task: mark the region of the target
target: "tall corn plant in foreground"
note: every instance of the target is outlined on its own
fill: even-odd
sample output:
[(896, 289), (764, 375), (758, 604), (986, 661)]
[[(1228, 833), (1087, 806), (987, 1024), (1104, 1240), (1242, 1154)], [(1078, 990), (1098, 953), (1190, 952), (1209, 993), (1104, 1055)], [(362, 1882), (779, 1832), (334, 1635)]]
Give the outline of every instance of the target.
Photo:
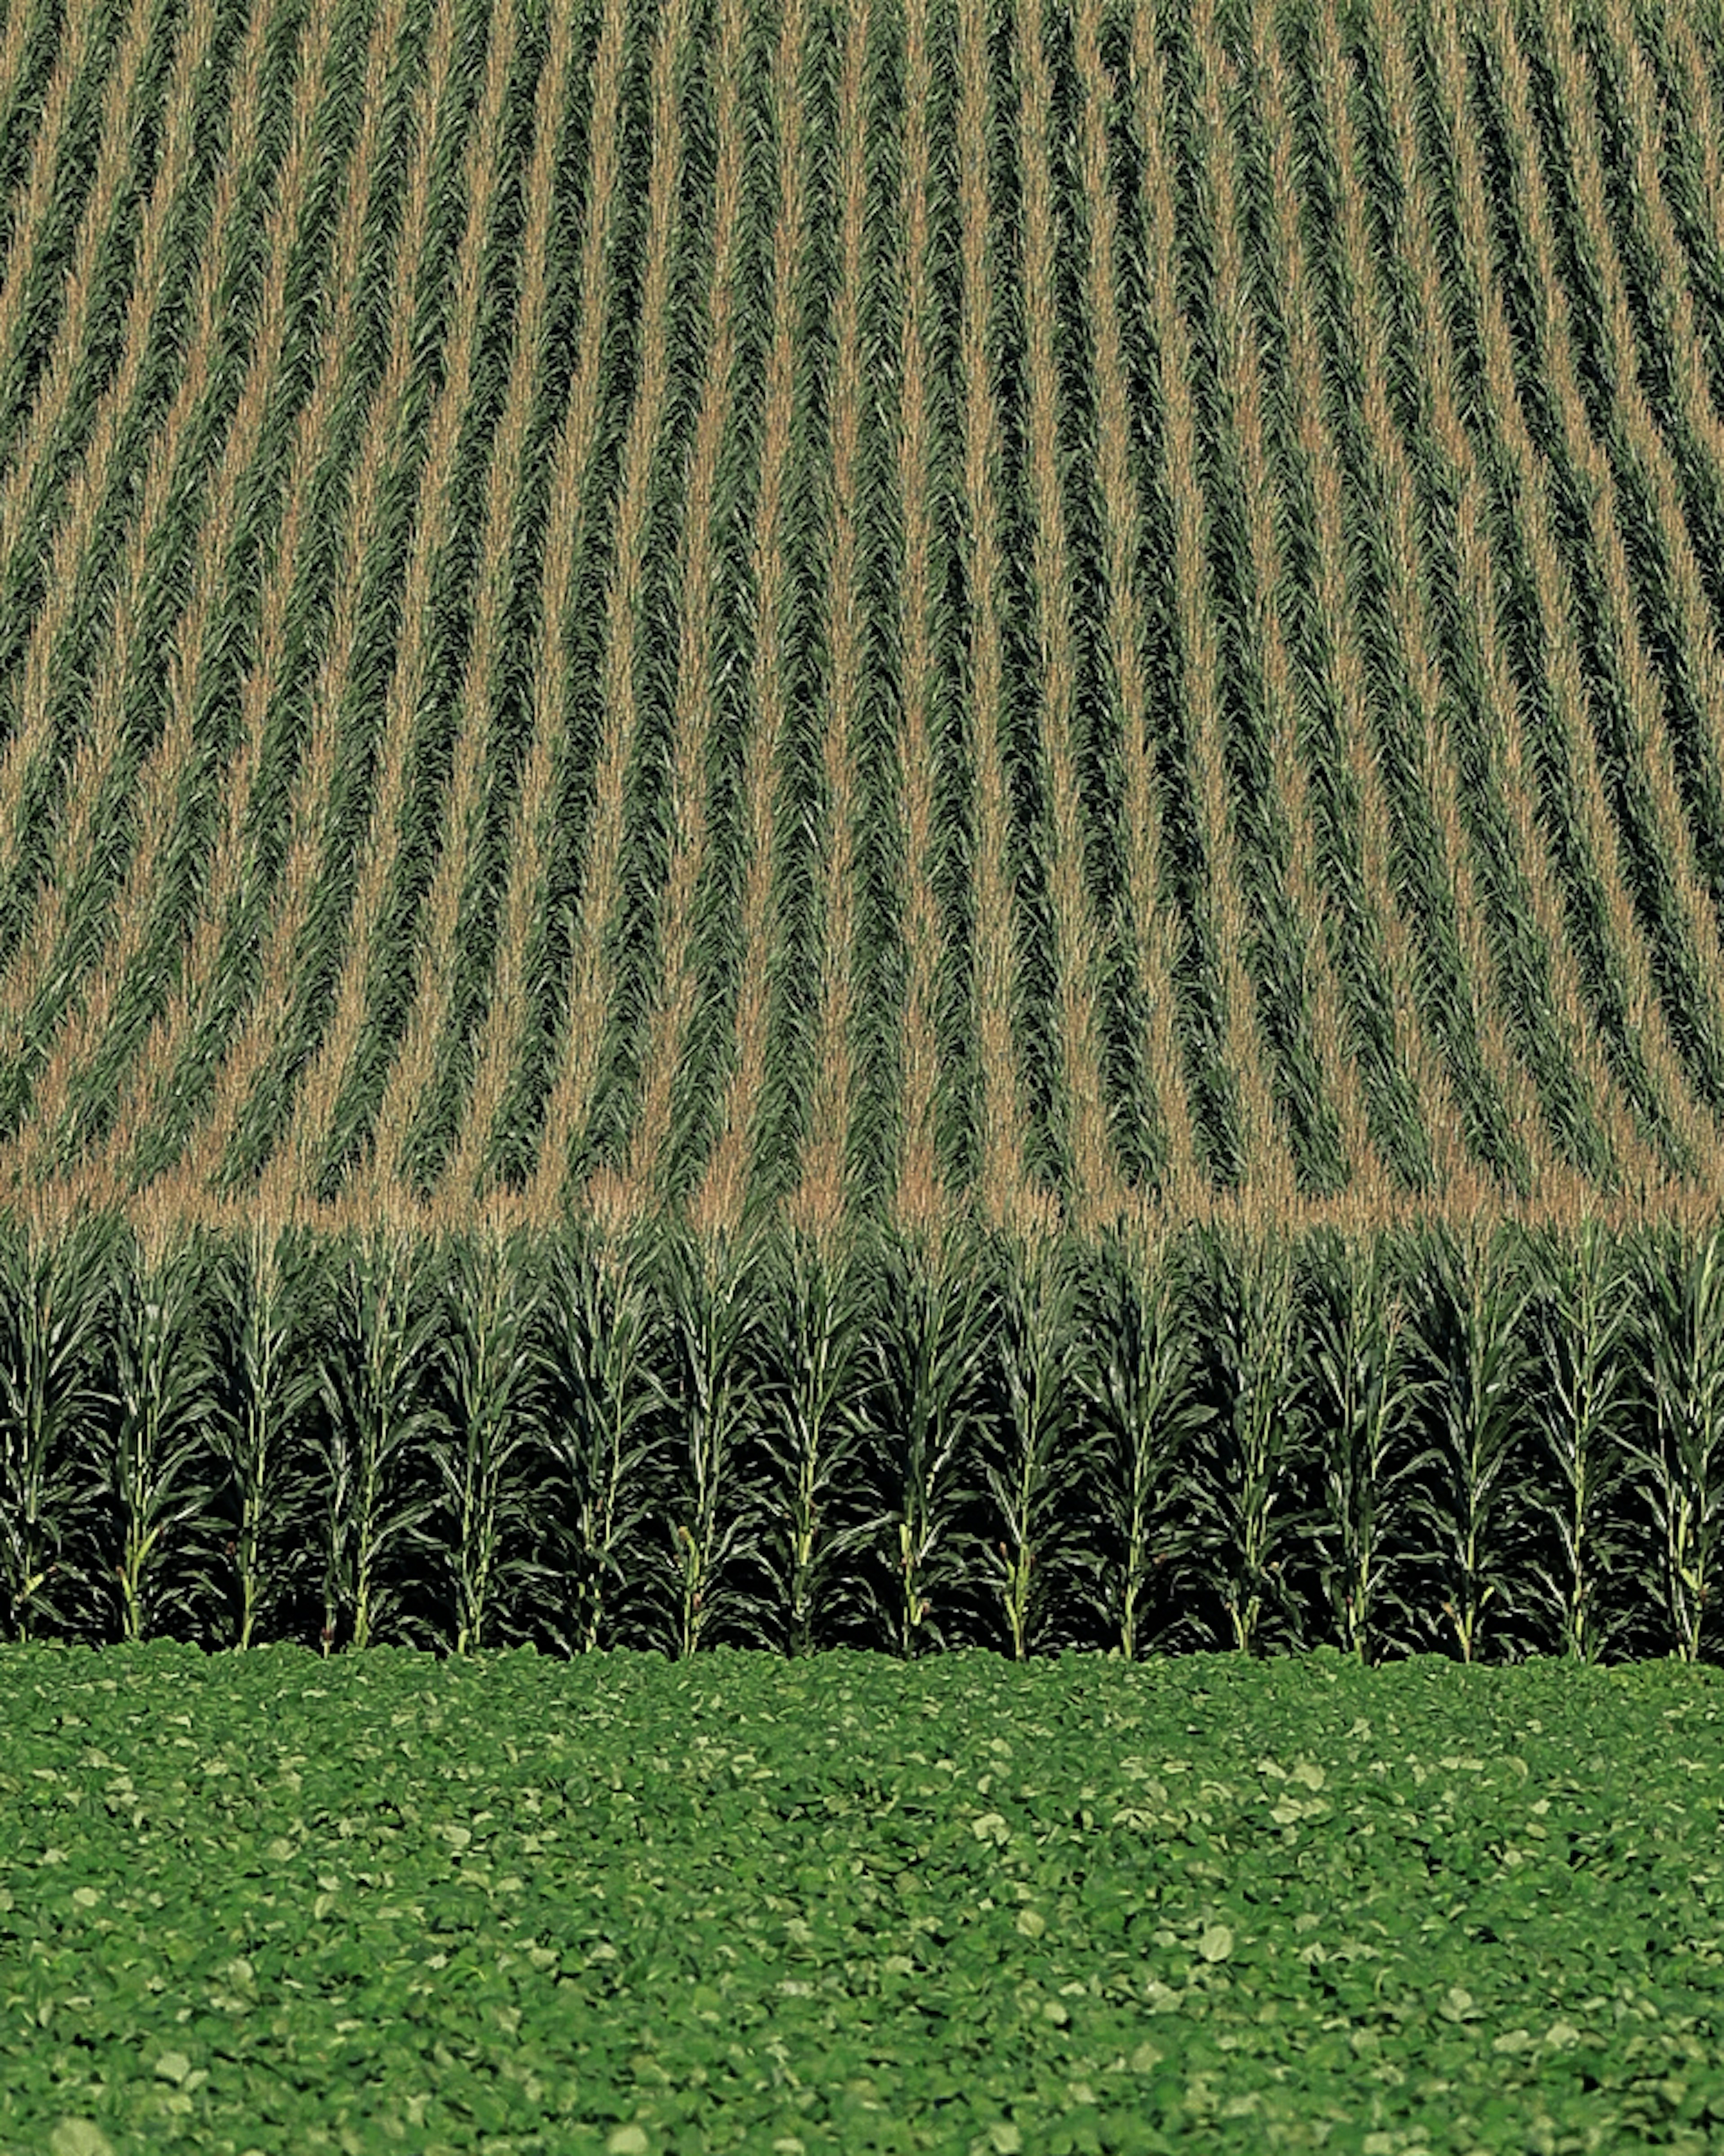
[(1192, 1564), (1199, 1580), (1219, 1596), (1238, 1650), (1255, 1655), (1267, 1645), (1271, 1628), (1296, 1641), (1301, 1632), (1299, 1606), (1286, 1571), (1307, 1526), (1299, 1511), (1299, 1481), (1306, 1457), (1300, 1423), (1303, 1384), (1297, 1339), (1298, 1284), (1290, 1245), (1284, 1235), (1272, 1229), (1203, 1235), (1198, 1243), (1202, 1267), (1197, 1305), (1218, 1389), (1218, 1414), (1211, 1441), (1192, 1453), (1183, 1490), (1196, 1527)]
[(286, 1513), (285, 1480), (296, 1435), (321, 1388), (322, 1370), (313, 1344), (307, 1342), (301, 1313), (310, 1312), (323, 1284), (315, 1251), (305, 1239), (259, 1221), (221, 1255), (215, 1281), (221, 1315), (217, 1352), (221, 1365), (213, 1430), (214, 1446), (228, 1468), (232, 1514), (220, 1522), (227, 1531), (236, 1604), (233, 1644), (243, 1651), (254, 1644), (259, 1618), (275, 1609), (285, 1583), (280, 1529)]
[(1503, 1230), (1474, 1220), (1458, 1229), (1433, 1227), (1421, 1245), (1424, 1295), (1417, 1327), (1432, 1408), (1436, 1453), (1433, 1489), (1421, 1494), (1419, 1510), (1444, 1584), (1444, 1609), (1462, 1661), (1471, 1662), (1479, 1654), (1487, 1609), (1494, 1604), (1503, 1619), (1516, 1615), (1515, 1571), (1522, 1553), (1530, 1507), (1523, 1451), (1523, 1392), (1528, 1363), (1522, 1326), (1529, 1296)]
[(666, 1394), (658, 1363), (662, 1333), (639, 1245), (589, 1245), (583, 1238), (559, 1241), (552, 1254), (546, 1287), (546, 1365), (552, 1383), (545, 1414), (546, 1445), (563, 1479), (560, 1519), (552, 1532), (553, 1569), (562, 1585), (562, 1621), (552, 1620), (552, 1635), (565, 1651), (593, 1652), (613, 1635), (627, 1579), (623, 1555), (638, 1548), (656, 1496), (651, 1473)]
[(1549, 1532), (1556, 1561), (1534, 1564), (1535, 1593), (1557, 1621), (1564, 1654), (1577, 1660), (1596, 1661), (1630, 1621), (1630, 1612), (1606, 1612), (1599, 1593), (1627, 1553), (1621, 1502), (1632, 1467), (1624, 1420), (1629, 1411), (1627, 1344), (1631, 1338), (1637, 1286), (1619, 1241), (1593, 1217), (1573, 1230), (1544, 1234), (1527, 1246), (1534, 1278), (1534, 1329), (1539, 1345), (1542, 1381), (1535, 1391), (1545, 1471), (1535, 1481), (1535, 1504)]
[(843, 1259), (827, 1255), (812, 1238), (793, 1235), (776, 1265), (771, 1289), (780, 1320), (763, 1344), (767, 1409), (762, 1441), (777, 1479), (768, 1507), (772, 1526), (767, 1556), (778, 1583), (789, 1655), (802, 1657), (813, 1651), (818, 1619), (839, 1603), (853, 1607), (859, 1599), (849, 1584), (836, 1576), (839, 1561), (868, 1537), (867, 1522), (838, 1524), (836, 1512), (855, 1493), (866, 1436), (865, 1409), (861, 1397), (859, 1306)]
[(1660, 1543), (1660, 1586), (1681, 1659), (1697, 1661), (1716, 1609), (1724, 1515), (1724, 1231), (1713, 1230), (1691, 1245), (1673, 1229), (1650, 1238), (1643, 1263), (1653, 1441), (1629, 1445)]
[(203, 1291), (209, 1240), (202, 1232), (178, 1238), (172, 1229), (154, 1224), (142, 1233), (125, 1235), (115, 1245), (111, 1342), (114, 1419), (109, 1457), (110, 1504), (120, 1537), (117, 1564), (121, 1636), (127, 1644), (140, 1641), (169, 1610), (195, 1618), (191, 1594), (197, 1585), (211, 1585), (201, 1548), (187, 1550), (191, 1563), (170, 1578), (166, 1563), (176, 1532), (209, 1528), (214, 1488), (198, 1474), (207, 1465), (216, 1381)]
[(516, 1465), (524, 1453), (538, 1450), (542, 1384), (536, 1324), (540, 1290), (536, 1270), (520, 1241), (486, 1232), (456, 1239), (445, 1255), (442, 1358), (447, 1408), (428, 1443), (454, 1533), (439, 1550), (452, 1576), (455, 1617), (454, 1650), (460, 1656), (482, 1650), (496, 1589), (505, 1580), (532, 1578), (542, 1571), (530, 1558), (509, 1549), (531, 1527), (531, 1491)]
[(414, 1473), (416, 1459), (437, 1427), (438, 1412), (429, 1381), (431, 1358), (440, 1332), (440, 1313), (430, 1288), (423, 1243), (408, 1231), (390, 1225), (350, 1240), (339, 1255), (336, 1300), (336, 1332), (326, 1383), (327, 1413), (313, 1445), (321, 1466), (318, 1554), (323, 1573), (323, 1650), (330, 1653), (343, 1620), (351, 1624), (350, 1644), (362, 1651), (399, 1610), (400, 1590), (382, 1578), (386, 1558), (412, 1543), (437, 1501), (436, 1489)]
[(983, 1564), (1001, 1600), (1013, 1660), (1022, 1661), (1062, 1609), (1072, 1607), (1071, 1587), (1081, 1576), (1085, 1555), (1076, 1548), (1071, 1497), (1091, 1465), (1081, 1434), (1076, 1370), (1079, 1350), (1077, 1282), (1068, 1251), (1032, 1244), (1008, 1255), (994, 1358), (1001, 1385), (998, 1414), (988, 1418), (983, 1465), (999, 1536), (983, 1548)]
[(1147, 1260), (1122, 1249), (1106, 1251), (1094, 1291), (1090, 1327), (1100, 1352), (1080, 1374), (1088, 1409), (1101, 1435), (1091, 1491), (1104, 1537), (1098, 1603), (1125, 1661), (1136, 1661), (1145, 1645), (1146, 1609), (1155, 1589), (1172, 1584), (1188, 1548), (1176, 1509), (1189, 1450), (1213, 1420), (1214, 1408), (1198, 1393), (1193, 1334), (1181, 1299), (1185, 1268), (1176, 1248)]
[(64, 1621), (60, 1590), (70, 1586), (88, 1594), (95, 1583), (66, 1553), (68, 1530), (76, 1531), (90, 1496), (97, 1440), (110, 1399), (103, 1386), (100, 1353), (110, 1293), (108, 1229), (84, 1221), (65, 1232), (8, 1221), (0, 1225), (0, 1587), (6, 1597), (8, 1626), (22, 1643), (39, 1619)]
[(1323, 1569), (1340, 1646), (1365, 1664), (1387, 1646), (1408, 1647), (1417, 1630), (1416, 1613), (1398, 1585), (1414, 1496), (1436, 1455), (1414, 1439), (1413, 1410), (1419, 1390), (1394, 1246), (1380, 1236), (1363, 1242), (1337, 1235), (1323, 1236), (1311, 1252), (1311, 1426), (1321, 1458), (1325, 1505)]
[(910, 1660), (926, 1644), (944, 1646), (946, 1605), (975, 1579), (974, 1537), (962, 1527), (962, 1513), (972, 1493), (971, 1452), (981, 1424), (985, 1363), (991, 1342), (991, 1312), (978, 1266), (955, 1250), (894, 1235), (885, 1246), (875, 1324), (876, 1478), (880, 1506), (875, 1530), (887, 1536), (897, 1584), (885, 1617), (900, 1656)]
[(758, 1490), (751, 1486), (749, 1440), (759, 1420), (753, 1383), (758, 1323), (758, 1250), (720, 1234), (681, 1239), (666, 1247), (670, 1322), (675, 1342), (672, 1414), (683, 1435), (680, 1469), (670, 1496), (671, 1563), (676, 1597), (675, 1650), (682, 1657), (694, 1654), (716, 1621), (741, 1621), (753, 1639), (769, 1618), (770, 1601), (739, 1582), (742, 1566), (764, 1561)]

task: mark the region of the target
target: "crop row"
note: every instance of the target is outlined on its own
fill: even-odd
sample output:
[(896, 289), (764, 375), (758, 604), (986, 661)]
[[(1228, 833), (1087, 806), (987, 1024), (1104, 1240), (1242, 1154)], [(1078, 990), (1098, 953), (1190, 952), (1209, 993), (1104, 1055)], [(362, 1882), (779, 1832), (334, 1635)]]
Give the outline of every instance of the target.
[(1477, 1657), (1715, 1651), (1724, 1558), (1724, 1231), (1429, 1226), (1367, 1237), (1193, 1230), (1157, 1247), (877, 1235), (835, 1255), (807, 1238), (458, 1235), (141, 1232), (94, 1218), (56, 1235), (11, 1225), (0, 1240), (0, 1577), (18, 1637), (191, 1638), (216, 1647), (290, 1637), (332, 1647), (386, 1640), (459, 1651), (529, 1639), (546, 1648), (874, 1645), (906, 1655), (967, 1644), (1010, 1652), (1231, 1645), (1248, 1652), (1326, 1641), (1367, 1660), (1421, 1649)]
[(1724, 191), (1716, 23), (1693, 0), (1639, 18), (1626, 0), (1157, 7), (1153, 0), (19, 0), (0, 34), (0, 1182), (118, 1201), (153, 1188), (191, 1218), (241, 1202), (459, 1219), (500, 1188), (542, 1229), (570, 1210), (722, 1227), (770, 1210), (827, 1234), (858, 1213), (920, 1231), (972, 1204), (993, 1225), (1104, 1229), (1153, 1203), (1179, 1217), (1234, 1189), (1271, 1213), (1343, 1191), (1380, 1215), (1415, 1196), (1553, 1207), (1717, 1188), (1724, 1096)]

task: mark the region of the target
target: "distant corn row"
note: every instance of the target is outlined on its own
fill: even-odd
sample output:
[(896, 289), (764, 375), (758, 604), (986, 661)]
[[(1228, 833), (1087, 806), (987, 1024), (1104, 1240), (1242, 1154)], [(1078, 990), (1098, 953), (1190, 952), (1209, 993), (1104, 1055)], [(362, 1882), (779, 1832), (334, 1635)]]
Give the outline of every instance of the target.
[(1419, 1650), (1473, 1659), (1716, 1656), (1724, 1646), (1724, 1229), (1648, 1225), (1620, 1235), (1437, 1220), (1374, 1236), (1190, 1229), (1160, 1244), (875, 1231), (835, 1255), (808, 1235), (702, 1239), (650, 1224), (623, 1235), (184, 1230), (90, 1219), (0, 1230), (0, 1584), (8, 1636), (110, 1642), (169, 1635), (216, 1649), (292, 1639), (331, 1651), (385, 1642), (460, 1654), (521, 1643), (563, 1655), (629, 1645), (684, 1656), (720, 1644), (803, 1653), (843, 1643), (910, 1656), (967, 1645), (1011, 1654), (1331, 1645), (1369, 1661)]
[(162, 1222), (552, 1227), (679, 1218), (700, 1236), (776, 1221), (835, 1245), (848, 1227), (1154, 1235), (1180, 1222), (1382, 1228), (1408, 1211), (1692, 1218), (1724, 1164), (1724, 40), (1715, 0), (15, 0), (0, 19), (0, 1194)]

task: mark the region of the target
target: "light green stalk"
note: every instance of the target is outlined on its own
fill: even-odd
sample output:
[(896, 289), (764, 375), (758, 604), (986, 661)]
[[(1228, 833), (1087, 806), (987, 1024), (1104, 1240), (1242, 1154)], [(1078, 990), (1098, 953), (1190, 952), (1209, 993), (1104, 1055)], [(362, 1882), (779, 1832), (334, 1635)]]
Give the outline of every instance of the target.
[(362, 1651), (394, 1599), (378, 1583), (384, 1554), (412, 1537), (435, 1504), (435, 1495), (409, 1487), (412, 1456), (436, 1426), (436, 1410), (428, 1396), (425, 1372), (438, 1336), (439, 1312), (423, 1287), (423, 1248), (410, 1233), (389, 1226), (358, 1239), (349, 1249), (341, 1272), (338, 1348), (331, 1373), (331, 1414), (319, 1446), (323, 1466), (324, 1653), (332, 1650), (341, 1617), (351, 1612), (351, 1646)]
[(1644, 1268), (1655, 1435), (1653, 1445), (1629, 1446), (1662, 1543), (1663, 1586), (1680, 1658), (1699, 1661), (1710, 1610), (1716, 1601), (1724, 1516), (1724, 1231), (1712, 1230), (1689, 1247), (1672, 1232), (1652, 1242)]
[(1495, 1603), (1507, 1614), (1511, 1607), (1512, 1558), (1525, 1534), (1522, 1389), (1526, 1362), (1522, 1323), (1528, 1297), (1504, 1236), (1499, 1229), (1473, 1220), (1459, 1229), (1435, 1229), (1424, 1253), (1429, 1294), (1419, 1326), (1436, 1404), (1435, 1433), (1446, 1489), (1421, 1507), (1445, 1573), (1448, 1590), (1443, 1604), (1463, 1661), (1477, 1659), (1486, 1610)]
[(1007, 1413), (997, 1457), (986, 1462), (985, 1474), (1003, 1537), (988, 1554), (989, 1568), (995, 1570), (1014, 1661), (1024, 1660), (1033, 1635), (1044, 1629), (1054, 1606), (1053, 1586), (1065, 1567), (1049, 1563), (1052, 1549), (1069, 1561), (1076, 1553), (1056, 1541), (1060, 1516), (1076, 1481), (1088, 1472), (1090, 1448), (1080, 1442), (1075, 1415), (1076, 1281), (1065, 1254), (1032, 1245), (1010, 1258), (1002, 1317), (1002, 1362)]
[(652, 1504), (647, 1475), (656, 1447), (656, 1423), (667, 1398), (654, 1357), (659, 1341), (638, 1249), (613, 1245), (594, 1250), (572, 1241), (558, 1245), (553, 1259), (549, 1307), (552, 1332), (546, 1352), (557, 1381), (544, 1433), (551, 1455), (567, 1476), (568, 1509), (561, 1569), (573, 1609), (572, 1640), (583, 1654), (598, 1649), (616, 1615), (614, 1589), (627, 1583), (621, 1557), (635, 1542)]
[(1118, 1634), (1118, 1653), (1129, 1663), (1142, 1652), (1147, 1602), (1156, 1578), (1170, 1579), (1183, 1551), (1174, 1526), (1172, 1502), (1189, 1445), (1213, 1419), (1212, 1410), (1194, 1394), (1193, 1328), (1179, 1300), (1180, 1264), (1173, 1252), (1152, 1257), (1123, 1248), (1109, 1253), (1090, 1322), (1101, 1351), (1088, 1384), (1093, 1412), (1107, 1440), (1107, 1459), (1094, 1492), (1111, 1544), (1111, 1560), (1103, 1570), (1102, 1609)]
[(757, 1620), (763, 1612), (759, 1601), (723, 1577), (727, 1568), (761, 1553), (757, 1510), (739, 1477), (745, 1433), (752, 1407), (744, 1359), (752, 1348), (754, 1268), (750, 1253), (732, 1251), (724, 1239), (703, 1239), (672, 1255), (670, 1281), (680, 1380), (676, 1411), (686, 1433), (685, 1471), (675, 1501), (680, 1514), (673, 1528), (673, 1562), (679, 1596), (677, 1650), (683, 1657), (694, 1654), (716, 1613), (718, 1599)]
[(1389, 1541), (1434, 1454), (1407, 1444), (1416, 1390), (1406, 1306), (1394, 1276), (1393, 1250), (1378, 1236), (1364, 1244), (1350, 1238), (1335, 1238), (1326, 1251), (1314, 1317), (1315, 1409), (1323, 1461), (1330, 1594), (1342, 1650), (1366, 1665), (1381, 1647), (1388, 1609), (1409, 1614), (1406, 1603), (1390, 1591)]
[(1593, 1217), (1573, 1231), (1544, 1236), (1535, 1248), (1539, 1273), (1538, 1312), (1544, 1378), (1537, 1402), (1546, 1461), (1555, 1479), (1547, 1486), (1541, 1476), (1539, 1504), (1562, 1552), (1559, 1568), (1538, 1568), (1546, 1597), (1558, 1615), (1563, 1652), (1574, 1660), (1596, 1661), (1619, 1625), (1607, 1621), (1599, 1607), (1598, 1589), (1619, 1545), (1610, 1526), (1611, 1507), (1629, 1466), (1624, 1426), (1629, 1369), (1624, 1351), (1636, 1302), (1618, 1240)]
[(1211, 1332), (1224, 1402), (1216, 1442), (1193, 1455), (1183, 1486), (1199, 1530), (1198, 1563), (1227, 1611), (1235, 1649), (1246, 1655), (1261, 1651), (1268, 1615), (1291, 1609), (1283, 1567), (1301, 1526), (1287, 1510), (1302, 1446), (1296, 1337), (1296, 1285), (1291, 1250), (1285, 1237), (1273, 1229), (1255, 1229), (1208, 1240), (1208, 1306), (1203, 1320)]
[(961, 1255), (918, 1238), (903, 1238), (890, 1245), (883, 1281), (884, 1307), (876, 1312), (879, 1399), (885, 1439), (885, 1513), (875, 1526), (895, 1530), (898, 1584), (893, 1621), (898, 1653), (907, 1661), (919, 1653), (925, 1639), (942, 1645), (942, 1623), (933, 1614), (936, 1594), (967, 1585), (967, 1566), (957, 1527), (967, 1496), (963, 1479), (980, 1416), (981, 1378), (991, 1317), (975, 1267)]
[(285, 1262), (285, 1236), (275, 1228), (259, 1221), (252, 1226), (223, 1275), (233, 1338), (233, 1366), (218, 1425), (218, 1440), (226, 1456), (239, 1505), (232, 1543), (240, 1604), (234, 1645), (243, 1650), (253, 1645), (258, 1617), (272, 1584), (264, 1562), (264, 1543), (279, 1513), (280, 1484), (290, 1432), (316, 1389), (318, 1373), (312, 1363), (294, 1359), (291, 1285)]
[(0, 1584), (18, 1641), (30, 1640), (33, 1615), (49, 1608), (48, 1582), (64, 1569), (61, 1554), (65, 1532), (81, 1491), (80, 1459), (95, 1441), (107, 1399), (95, 1358), (107, 1312), (109, 1288), (104, 1237), (85, 1225), (69, 1233), (8, 1220), (0, 1224)]
[(121, 1552), (117, 1568), (124, 1641), (141, 1641), (153, 1618), (184, 1598), (162, 1582), (162, 1566), (172, 1533), (205, 1517), (213, 1492), (208, 1482), (192, 1479), (213, 1414), (215, 1376), (199, 1301), (206, 1238), (194, 1235), (173, 1247), (156, 1234), (126, 1240), (120, 1245), (114, 1345), (117, 1417), (112, 1460), (112, 1498), (120, 1520)]
[(454, 1244), (446, 1286), (449, 1324), (444, 1343), (454, 1433), (431, 1445), (455, 1521), (456, 1653), (462, 1656), (483, 1648), (492, 1594), (504, 1570), (500, 1554), (510, 1530), (525, 1519), (525, 1494), (509, 1473), (512, 1462), (538, 1438), (540, 1368), (535, 1332), (539, 1290), (524, 1248), (489, 1231)]
[(863, 1424), (859, 1411), (856, 1309), (842, 1260), (831, 1257), (811, 1239), (794, 1238), (774, 1286), (784, 1314), (775, 1332), (782, 1345), (772, 1389), (772, 1410), (764, 1440), (780, 1479), (777, 1537), (784, 1558), (783, 1595), (788, 1611), (787, 1645), (791, 1656), (813, 1652), (816, 1610), (838, 1587), (832, 1578), (834, 1561), (857, 1539), (854, 1531), (831, 1532), (830, 1517), (844, 1494), (845, 1476), (856, 1466)]

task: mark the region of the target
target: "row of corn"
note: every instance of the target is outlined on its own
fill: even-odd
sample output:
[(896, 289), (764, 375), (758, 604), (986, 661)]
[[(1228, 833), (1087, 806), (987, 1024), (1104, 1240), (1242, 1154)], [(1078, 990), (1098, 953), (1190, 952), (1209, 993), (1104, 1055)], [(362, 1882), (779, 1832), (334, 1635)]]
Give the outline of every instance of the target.
[(1724, 1230), (1437, 1222), (1368, 1235), (1196, 1228), (1153, 1246), (873, 1235), (837, 1254), (785, 1232), (740, 1242), (657, 1227), (635, 1236), (139, 1229), (96, 1218), (50, 1231), (0, 1222), (0, 1581), (9, 1637), (107, 1643), (168, 1635), (216, 1649), (293, 1639), (331, 1650), (386, 1641), (458, 1653), (530, 1642), (541, 1649), (870, 1646), (905, 1656), (968, 1645), (1012, 1654), (1332, 1645), (1368, 1661), (1421, 1650), (1474, 1658), (1706, 1655), (1715, 1647), (1724, 1539)]

